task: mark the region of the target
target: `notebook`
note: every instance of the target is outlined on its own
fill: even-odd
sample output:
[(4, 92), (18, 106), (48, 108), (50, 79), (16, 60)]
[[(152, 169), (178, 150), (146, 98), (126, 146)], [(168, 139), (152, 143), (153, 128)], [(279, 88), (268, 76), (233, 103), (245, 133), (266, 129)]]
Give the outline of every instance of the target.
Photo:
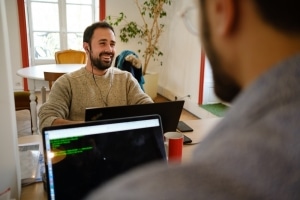
[(106, 107), (102, 107), (86, 108), (85, 113), (85, 121), (90, 121), (116, 118), (136, 116), (153, 114), (157, 114), (161, 116), (161, 119), (164, 133), (172, 131), (176, 131), (177, 127), (183, 107), (185, 101), (182, 100), (178, 101), (173, 101), (156, 103), (146, 104), (128, 105), (124, 106)]
[(94, 189), (115, 176), (133, 168), (151, 162), (159, 160), (166, 161), (166, 155), (164, 145), (160, 115), (148, 115), (142, 116), (105, 120), (68, 125), (45, 127), (42, 132), (43, 136), (48, 199), (70, 199), (74, 200), (78, 199), (82, 199)]

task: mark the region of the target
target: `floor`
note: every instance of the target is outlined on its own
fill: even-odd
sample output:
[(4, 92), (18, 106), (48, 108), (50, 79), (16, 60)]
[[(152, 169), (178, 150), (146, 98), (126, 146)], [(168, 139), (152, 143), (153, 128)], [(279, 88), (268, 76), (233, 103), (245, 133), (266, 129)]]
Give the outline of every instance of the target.
[[(16, 119), (17, 123), (18, 137), (26, 136), (27, 135), (31, 135), (31, 129), (30, 112), (27, 110), (22, 110), (20, 111), (16, 111)], [(181, 120), (190, 120), (197, 119), (199, 118), (195, 116), (189, 112), (183, 109), (182, 112), (180, 119)], [(156, 102), (161, 102), (170, 101), (162, 96), (158, 95), (154, 100)], [(41, 96), (39, 92), (35, 93), (38, 97), (38, 109), (41, 104)]]

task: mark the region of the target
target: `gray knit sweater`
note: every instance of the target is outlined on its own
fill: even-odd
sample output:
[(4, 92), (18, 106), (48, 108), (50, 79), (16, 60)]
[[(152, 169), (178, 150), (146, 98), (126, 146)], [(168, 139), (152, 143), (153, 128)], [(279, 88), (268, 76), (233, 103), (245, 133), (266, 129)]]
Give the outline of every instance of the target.
[(89, 72), (84, 68), (71, 73), (61, 76), (54, 84), (49, 95), (47, 102), (42, 105), (38, 112), (39, 122), (39, 127), (40, 131), (47, 126), (51, 126), (54, 120), (57, 118), (82, 121), (85, 116), (85, 108), (90, 107), (118, 106), (123, 105), (128, 105), (150, 103), (154, 103), (148, 95), (143, 92), (135, 78), (127, 71), (122, 71), (116, 68), (111, 67), (104, 76), (99, 76), (95, 75), (93, 79), (93, 74)]

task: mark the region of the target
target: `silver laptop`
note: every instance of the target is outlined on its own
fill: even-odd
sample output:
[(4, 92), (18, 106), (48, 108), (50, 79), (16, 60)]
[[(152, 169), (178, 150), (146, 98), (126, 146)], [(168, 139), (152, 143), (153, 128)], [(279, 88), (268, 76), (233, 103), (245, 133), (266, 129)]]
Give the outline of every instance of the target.
[(160, 160), (165, 161), (166, 157), (163, 138), (161, 120), (159, 115), (142, 116), (96, 121), (70, 125), (46, 127), (42, 130), (44, 147), (48, 199), (70, 199), (74, 200), (78, 199), (82, 199), (94, 189), (110, 179), (129, 170), (147, 163)]

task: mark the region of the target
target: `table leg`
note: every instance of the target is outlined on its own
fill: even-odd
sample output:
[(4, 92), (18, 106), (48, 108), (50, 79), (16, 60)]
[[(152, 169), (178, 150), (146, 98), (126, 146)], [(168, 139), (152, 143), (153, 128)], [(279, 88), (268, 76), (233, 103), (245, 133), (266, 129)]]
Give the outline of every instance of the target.
[(35, 99), (36, 101), (35, 88), (35, 81), (30, 79), (26, 79), (28, 80), (28, 86), (30, 94), (30, 104), (31, 114), (32, 126), (32, 130), (33, 134), (39, 134), (37, 127), (37, 105)]

